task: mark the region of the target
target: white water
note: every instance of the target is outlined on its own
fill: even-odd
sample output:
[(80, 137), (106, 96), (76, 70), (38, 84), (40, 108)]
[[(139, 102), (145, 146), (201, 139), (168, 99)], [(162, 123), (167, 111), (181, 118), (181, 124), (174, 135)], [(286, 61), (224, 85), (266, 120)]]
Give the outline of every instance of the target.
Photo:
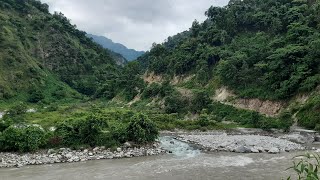
[(201, 151), (190, 146), (189, 144), (179, 141), (168, 136), (163, 136), (165, 137), (160, 137), (159, 140), (161, 143), (161, 147), (169, 151), (174, 155), (181, 158), (191, 158), (200, 155)]

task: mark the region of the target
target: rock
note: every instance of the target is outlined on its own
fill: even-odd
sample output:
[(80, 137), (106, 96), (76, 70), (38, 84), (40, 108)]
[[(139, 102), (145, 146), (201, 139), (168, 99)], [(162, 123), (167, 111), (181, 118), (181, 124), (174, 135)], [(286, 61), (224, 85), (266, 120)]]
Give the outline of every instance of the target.
[(93, 156), (93, 153), (91, 152), (88, 153), (89, 156)]
[(117, 150), (117, 152), (121, 152), (122, 150), (123, 149), (119, 147), (115, 150)]
[(130, 144), (132, 143), (127, 142), (125, 144), (124, 142), (124, 147), (128, 148), (133, 146)]
[(47, 154), (51, 155), (51, 154), (55, 153), (55, 150), (53, 149), (49, 149), (47, 152)]
[(314, 142), (315, 138), (313, 136), (307, 135), (304, 136), (300, 134), (294, 133), (296, 134), (291, 134), (283, 136), (281, 138), (289, 140), (289, 141), (301, 144), (305, 144)]
[(276, 154), (280, 153), (280, 150), (278, 148), (274, 147), (272, 148), (267, 152), (271, 154)]
[(239, 153), (251, 153), (251, 149), (250, 149), (245, 146), (241, 146), (237, 147), (234, 151), (234, 152)]
[(93, 149), (93, 152), (95, 152), (99, 151), (99, 147), (97, 147)]
[(82, 152), (84, 153), (88, 153), (89, 152), (88, 149), (86, 149)]
[(250, 149), (252, 153), (258, 153), (261, 152), (257, 149), (253, 147)]
[(265, 152), (263, 147), (255, 147), (255, 150), (256, 148), (259, 152), (263, 153), (261, 152)]
[(70, 159), (74, 156), (70, 153), (69, 153), (64, 156), (68, 159)]
[(174, 141), (170, 141), (170, 144), (175, 144)]

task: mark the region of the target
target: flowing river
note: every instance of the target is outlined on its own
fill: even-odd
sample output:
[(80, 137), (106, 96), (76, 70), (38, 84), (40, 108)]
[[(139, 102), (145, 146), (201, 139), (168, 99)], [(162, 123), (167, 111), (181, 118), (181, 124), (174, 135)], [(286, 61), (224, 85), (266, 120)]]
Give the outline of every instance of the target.
[(211, 153), (209, 154), (203, 153), (185, 143), (177, 141), (170, 137), (162, 137), (161, 140), (163, 147), (172, 152), (172, 154), (159, 156), (124, 159), (105, 160), (97, 161), (91, 161), (80, 163), (47, 165), (39, 166), (28, 166), (18, 169), (0, 169), (0, 180), (54, 180), (58, 179), (77, 180), (99, 179), (118, 180), (132, 179), (135, 180), (148, 180), (152, 179), (163, 180), (217, 180), (266, 180), (285, 179), (294, 172), (285, 170), (292, 165), (292, 158), (298, 154), (303, 154), (303, 152), (283, 153), (274, 155), (268, 154), (247, 154), (225, 153)]

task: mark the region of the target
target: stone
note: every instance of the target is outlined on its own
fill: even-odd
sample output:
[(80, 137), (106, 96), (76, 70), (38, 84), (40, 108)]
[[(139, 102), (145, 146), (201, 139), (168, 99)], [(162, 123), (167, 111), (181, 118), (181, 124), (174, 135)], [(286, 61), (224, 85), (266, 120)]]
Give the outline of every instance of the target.
[(124, 147), (128, 148), (132, 147), (131, 143), (127, 142), (125, 142), (124, 145)]
[(289, 134), (281, 137), (284, 139), (286, 139), (292, 142), (298, 143), (301, 144), (307, 144), (311, 143), (315, 141), (315, 138), (312, 136), (307, 135), (303, 135), (296, 133), (292, 134)]
[(53, 149), (49, 149), (47, 152), (47, 154), (51, 155), (51, 154), (55, 153), (55, 150)]
[(250, 149), (252, 153), (258, 153), (261, 152), (257, 149), (253, 147)]
[(70, 159), (74, 156), (70, 153), (68, 153), (68, 155), (67, 153), (65, 157), (68, 159)]
[(271, 154), (276, 154), (280, 153), (280, 150), (278, 148), (274, 147), (272, 148), (267, 152)]
[(88, 153), (89, 152), (88, 149), (86, 149), (82, 152), (84, 153)]
[(93, 152), (95, 152), (99, 151), (99, 147), (97, 147), (93, 149)]
[(117, 150), (117, 152), (121, 152), (122, 150), (123, 149), (119, 147), (115, 150)]
[(251, 149), (250, 149), (245, 146), (240, 146), (236, 148), (235, 148), (234, 152), (239, 153), (251, 153)]

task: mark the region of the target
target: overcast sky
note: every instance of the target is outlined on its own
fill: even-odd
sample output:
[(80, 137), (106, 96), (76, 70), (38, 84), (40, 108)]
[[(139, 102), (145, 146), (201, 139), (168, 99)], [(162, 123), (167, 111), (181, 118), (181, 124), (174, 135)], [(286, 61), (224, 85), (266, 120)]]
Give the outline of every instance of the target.
[(122, 43), (128, 47), (138, 50), (149, 50), (153, 42), (161, 43), (169, 36), (171, 36), (183, 31), (189, 29), (194, 19), (201, 21), (205, 19), (204, 13), (211, 5), (218, 6), (223, 6), (227, 4), (229, 0), (40, 0), (43, 2), (49, 4), (51, 13), (52, 12), (56, 11), (64, 13), (67, 18), (71, 19), (72, 24), (76, 24), (79, 29), (96, 35), (106, 36), (116, 42)]

